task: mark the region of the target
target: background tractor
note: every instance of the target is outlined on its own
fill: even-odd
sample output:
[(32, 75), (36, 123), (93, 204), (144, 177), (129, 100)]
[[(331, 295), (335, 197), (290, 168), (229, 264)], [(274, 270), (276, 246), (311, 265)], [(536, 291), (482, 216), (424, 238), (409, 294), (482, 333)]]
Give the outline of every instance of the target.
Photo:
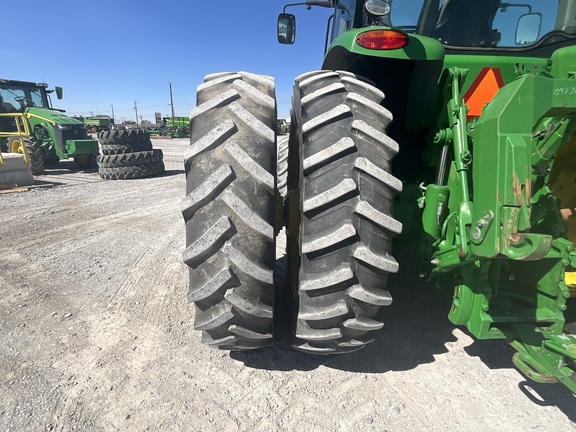
[[(209, 75), (198, 88), (197, 106), (191, 113), (191, 145), (186, 154), (187, 194), (182, 207), (187, 230), (184, 261), (190, 268), (190, 300), (196, 303), (196, 328), (203, 331), (203, 341), (220, 349), (250, 349), (271, 344), (275, 296), (273, 283), (275, 238), (286, 216), (289, 293), (276, 297), (290, 307), (292, 347), (308, 353), (327, 354), (354, 352), (374, 340), (373, 333), (383, 327), (380, 309), (393, 301), (386, 287), (387, 277), (400, 269), (391, 247), (419, 257), (424, 275), (454, 295), (447, 317), (455, 324), (464, 326), (477, 339), (507, 339), (517, 351), (512, 361), (528, 377), (539, 382), (561, 382), (576, 393), (576, 336), (563, 333), (567, 315), (574, 314), (575, 272), (576, 146), (576, 0), (528, 0), (516, 3), (493, 0), (327, 0), (298, 3), (333, 9), (327, 26), (325, 58), (321, 70), (299, 75), (294, 86), (287, 159), (277, 156), (274, 128), (276, 117), (273, 78), (243, 73)], [(285, 9), (278, 18), (278, 41), (294, 44), (297, 19)], [(286, 200), (276, 190), (278, 173), (288, 170)]]
[(189, 137), (189, 117), (180, 117), (176, 116), (174, 117), (162, 117), (162, 123), (147, 129), (151, 136), (167, 136), (171, 138), (184, 138)]
[[(38, 174), (43, 170), (45, 162), (56, 162), (61, 159), (72, 157), (81, 168), (96, 167), (96, 157), (98, 153), (98, 142), (88, 137), (84, 123), (76, 119), (64, 115), (62, 110), (53, 108), (49, 96), (55, 90), (47, 90), (47, 84), (0, 79), (0, 147), (9, 152), (26, 154), (33, 174)], [(59, 86), (55, 88), (58, 99), (62, 99), (62, 90)]]
[(88, 131), (95, 132), (108, 131), (113, 124), (113, 119), (106, 115), (98, 115), (84, 118), (83, 121)]

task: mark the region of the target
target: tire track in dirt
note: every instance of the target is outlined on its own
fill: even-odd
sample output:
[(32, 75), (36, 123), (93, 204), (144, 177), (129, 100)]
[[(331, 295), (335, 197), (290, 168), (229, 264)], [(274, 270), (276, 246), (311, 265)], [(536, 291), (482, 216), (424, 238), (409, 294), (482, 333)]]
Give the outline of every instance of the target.
[[(81, 416), (77, 401), (82, 400), (85, 392), (95, 391), (101, 393), (102, 401), (106, 401), (106, 405), (114, 409), (114, 399), (120, 397), (125, 400), (124, 407), (130, 406), (134, 401), (143, 398), (139, 389), (141, 374), (150, 367), (164, 350), (165, 338), (164, 319), (169, 298), (180, 295), (183, 299), (184, 288), (178, 283), (184, 270), (174, 251), (176, 240), (181, 238), (183, 228), (182, 223), (178, 218), (166, 226), (161, 237), (150, 243), (150, 247), (127, 272), (126, 276), (120, 285), (110, 296), (105, 316), (102, 321), (92, 320), (89, 324), (89, 337), (85, 349), (62, 360), (61, 369), (75, 370), (75, 381), (79, 384), (72, 388), (68, 388), (58, 405), (54, 420)], [(109, 419), (122, 418), (122, 414), (114, 413)], [(98, 389), (91, 388), (97, 382)]]
[[(494, 429), (496, 424), (502, 430), (574, 430), (574, 397), (558, 387), (532, 386), (544, 396), (534, 404), (519, 388), (522, 378), (511, 368), (508, 351), (502, 350), (502, 344), (472, 341), (468, 335), (443, 323), (434, 311), (440, 303), (432, 294), (418, 298), (420, 290), (406, 296), (386, 325), (378, 342), (358, 354), (335, 359), (308, 357), (291, 350), (285, 334), (272, 348), (240, 355), (219, 352), (200, 343), (200, 334), (193, 330), (194, 309), (186, 300), (187, 272), (180, 259), (184, 244), (184, 225), (178, 209), (185, 190), (181, 161), (168, 163), (171, 174), (148, 181), (104, 182), (62, 180), (62, 186), (13, 197), (0, 196), (0, 212), (9, 209), (11, 224), (0, 228), (0, 284), (4, 361), (0, 361), (0, 430), (106, 431), (111, 430), (286, 431), (299, 430), (322, 431), (353, 430), (378, 431), (462, 430), (477, 431)], [(26, 219), (30, 210), (40, 208), (37, 219)], [(93, 258), (81, 272), (67, 273)], [(51, 233), (43, 240), (39, 238), (44, 228)], [(54, 220), (62, 220), (60, 233)], [(279, 236), (280, 257), (284, 255)], [(408, 280), (400, 288), (412, 286)]]
[[(42, 226), (41, 236), (37, 236), (23, 242), (18, 242), (19, 247), (24, 248), (34, 247), (44, 243), (48, 240), (57, 239), (64, 241), (68, 240), (71, 244), (79, 241), (70, 234), (77, 233), (84, 233), (84, 239), (91, 235), (106, 232), (113, 228), (122, 229), (123, 223), (137, 220), (142, 217), (143, 206), (138, 207), (109, 214), (98, 215), (87, 220), (64, 220), (64, 224), (53, 227), (47, 226)], [(164, 217), (178, 211), (178, 207), (172, 208), (162, 201), (155, 204), (146, 204), (146, 211), (152, 213), (158, 218)], [(73, 205), (51, 211), (51, 217), (48, 221), (53, 219), (56, 224), (60, 221), (57, 213), (60, 211), (68, 213)], [(87, 212), (97, 213), (88, 208), (83, 208), (76, 205), (74, 212), (80, 213)], [(106, 202), (94, 209), (106, 208)]]
[[(123, 255), (118, 263), (129, 263), (130, 267), (116, 266), (115, 272), (126, 272), (114, 290), (105, 289), (98, 295), (105, 301), (100, 311), (84, 317), (83, 325), (87, 327), (87, 337), (81, 348), (59, 360), (55, 365), (57, 369), (71, 371), (73, 384), (63, 386), (53, 417), (57, 430), (68, 430), (69, 420), (74, 418), (74, 424), (82, 424), (94, 418), (94, 413), (106, 406), (106, 412), (98, 425), (113, 428), (118, 427), (117, 420), (127, 417), (123, 412), (152, 397), (150, 391), (142, 386), (141, 379), (143, 372), (148, 373), (165, 350), (167, 309), (172, 298), (185, 299), (185, 270), (180, 258), (184, 228), (179, 211), (179, 201), (173, 199), (174, 190), (182, 180), (173, 176), (166, 177), (138, 202), (131, 201), (127, 204), (137, 207), (100, 217), (66, 224), (66, 232), (86, 232), (86, 241), (80, 242), (63, 238), (59, 229), (48, 230), (43, 240), (30, 240), (25, 247), (33, 248), (46, 241), (52, 242), (52, 249), (66, 250), (68, 254), (81, 253), (83, 248), (94, 249), (100, 243), (113, 248), (112, 258)], [(123, 194), (128, 201), (136, 191), (130, 191)], [(145, 251), (133, 260), (134, 251)], [(122, 182), (137, 187), (137, 182)], [(97, 401), (95, 405), (83, 401)], [(49, 256), (42, 259), (49, 261), (53, 258)], [(111, 203), (119, 197), (111, 197)]]

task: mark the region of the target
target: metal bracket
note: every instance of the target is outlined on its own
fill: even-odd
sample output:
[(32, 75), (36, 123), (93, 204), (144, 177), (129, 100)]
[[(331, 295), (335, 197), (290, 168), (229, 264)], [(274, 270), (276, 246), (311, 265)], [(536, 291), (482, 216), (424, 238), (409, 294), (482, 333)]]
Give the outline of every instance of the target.
[(513, 324), (514, 330), (520, 339), (510, 342), (518, 351), (513, 358), (514, 363), (522, 373), (534, 381), (542, 383), (551, 383), (559, 381), (569, 388), (572, 392), (576, 393), (576, 336), (570, 335), (555, 335), (548, 339), (544, 339), (542, 335), (538, 333), (536, 328), (527, 324)]
[(486, 211), (482, 217), (476, 222), (476, 226), (471, 230), (471, 236), (473, 244), (480, 244), (484, 240), (485, 236), (493, 222), (494, 218), (494, 213), (490, 210)]

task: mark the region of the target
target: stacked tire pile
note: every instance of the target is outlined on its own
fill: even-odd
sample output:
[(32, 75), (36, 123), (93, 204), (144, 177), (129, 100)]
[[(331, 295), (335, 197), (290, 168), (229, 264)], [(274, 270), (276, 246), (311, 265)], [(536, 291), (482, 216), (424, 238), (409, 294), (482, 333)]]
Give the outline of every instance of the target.
[(102, 131), (98, 133), (98, 138), (101, 154), (98, 158), (98, 171), (101, 178), (107, 180), (130, 179), (147, 177), (157, 175), (164, 172), (163, 154), (161, 149), (153, 149), (149, 135), (147, 131), (140, 129), (114, 129), (107, 131)]

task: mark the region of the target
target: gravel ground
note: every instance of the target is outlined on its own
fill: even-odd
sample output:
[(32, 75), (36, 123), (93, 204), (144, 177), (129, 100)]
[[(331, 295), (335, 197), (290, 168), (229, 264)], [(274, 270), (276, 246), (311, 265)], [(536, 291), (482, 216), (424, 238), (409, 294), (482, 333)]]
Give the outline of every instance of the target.
[[(377, 340), (362, 351), (345, 356), (315, 358), (291, 350), (281, 324), (275, 346), (255, 352), (228, 354), (201, 345), (199, 332), (193, 330), (194, 307), (186, 302), (187, 270), (180, 260), (185, 241), (184, 226), (179, 210), (185, 187), (182, 156), (188, 140), (153, 140), (154, 147), (163, 149), (167, 172), (160, 177), (126, 181), (102, 181), (96, 172), (77, 171), (72, 161), (63, 161), (35, 180), (42, 186), (26, 192), (0, 195), (0, 341), (0, 431), (84, 430), (307, 431), (576, 431), (576, 397), (561, 385), (540, 385), (527, 381), (511, 364), (512, 348), (502, 341), (475, 341), (462, 329), (453, 327), (445, 317), (451, 300), (446, 294), (419, 281), (408, 260), (402, 273), (390, 281), (394, 304), (385, 309), (385, 326), (377, 335)], [(286, 262), (279, 244), (278, 262), (280, 270)]]

